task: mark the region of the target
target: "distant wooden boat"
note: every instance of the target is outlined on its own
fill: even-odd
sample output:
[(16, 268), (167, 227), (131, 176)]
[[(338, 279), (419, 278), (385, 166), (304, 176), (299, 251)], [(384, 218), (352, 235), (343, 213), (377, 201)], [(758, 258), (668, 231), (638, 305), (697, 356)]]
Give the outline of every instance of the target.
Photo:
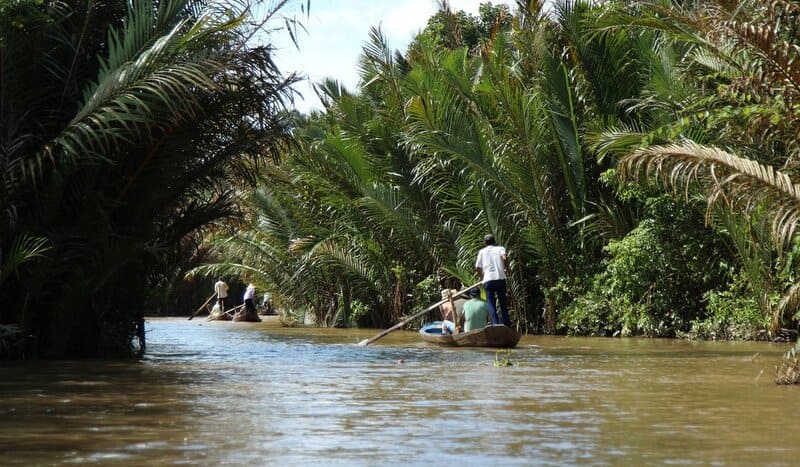
[(230, 321), (232, 318), (233, 312), (224, 312), (217, 303), (211, 310), (207, 318), (207, 321), (217, 320), (224, 321)]
[(474, 347), (514, 348), (520, 340), (520, 334), (513, 329), (503, 325), (489, 325), (484, 328), (456, 334), (442, 334), (442, 321), (437, 321), (423, 326), (419, 331), (424, 341), (430, 343), (443, 346)]
[(219, 320), (220, 321), (228, 321), (232, 320), (232, 318), (231, 314), (222, 313), (218, 313), (216, 314), (211, 314), (207, 317), (207, 321)]
[(258, 314), (261, 316), (273, 316), (278, 315), (277, 311), (271, 306), (267, 306), (261, 305), (258, 308)]
[(240, 308), (233, 316), (233, 322), (258, 322), (262, 321), (256, 312), (249, 312), (244, 308)]

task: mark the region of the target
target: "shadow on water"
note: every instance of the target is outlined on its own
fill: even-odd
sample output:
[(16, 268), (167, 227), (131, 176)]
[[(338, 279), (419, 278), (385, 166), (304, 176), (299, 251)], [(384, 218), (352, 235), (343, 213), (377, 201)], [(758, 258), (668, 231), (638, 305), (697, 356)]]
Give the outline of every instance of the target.
[(140, 362), (30, 362), (0, 365), (0, 449), (4, 465), (69, 463), (122, 464), (341, 464), (394, 465), (459, 463), (505, 465), (544, 465), (647, 463), (793, 464), (800, 453), (800, 423), (791, 415), (798, 406), (797, 388), (774, 386), (771, 377), (784, 347), (758, 343), (700, 343), (666, 340), (525, 337), (511, 355), (514, 366), (496, 368), (494, 349), (439, 349), (421, 343), (414, 332), (395, 332), (369, 348), (353, 345), (376, 331), (363, 330), (281, 328), (269, 323), (236, 323), (157, 319), (148, 321), (148, 355)]

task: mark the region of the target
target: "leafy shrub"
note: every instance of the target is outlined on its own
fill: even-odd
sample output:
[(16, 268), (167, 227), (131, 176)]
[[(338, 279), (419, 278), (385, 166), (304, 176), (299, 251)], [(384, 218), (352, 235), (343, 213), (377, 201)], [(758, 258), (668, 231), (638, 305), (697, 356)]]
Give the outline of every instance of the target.
[(748, 286), (746, 276), (740, 272), (725, 291), (710, 291), (705, 294), (707, 316), (692, 321), (690, 330), (684, 337), (698, 339), (758, 339), (764, 332), (768, 325), (769, 320), (761, 311), (758, 304)]
[(593, 291), (577, 298), (559, 314), (559, 329), (570, 335), (594, 335), (609, 336), (618, 331), (619, 318), (614, 315), (614, 310), (608, 297)]
[(413, 302), (418, 306), (425, 306), (428, 304), (434, 303), (440, 299), (440, 287), (438, 279), (434, 275), (430, 275), (416, 284), (412, 292)]
[(370, 310), (369, 306), (358, 299), (354, 299), (351, 303), (350, 315), (349, 318), (351, 322), (348, 327), (354, 326), (358, 321), (367, 315)]
[(572, 334), (612, 335), (673, 336), (688, 329), (692, 321), (705, 316), (703, 294), (725, 283), (729, 268), (721, 267), (724, 249), (717, 235), (703, 226), (702, 215), (690, 206), (681, 205), (668, 196), (647, 199), (646, 211), (651, 215), (622, 239), (611, 241), (605, 248), (606, 257), (603, 271), (593, 276), (585, 292), (580, 295), (561, 312), (559, 319), (560, 329)]

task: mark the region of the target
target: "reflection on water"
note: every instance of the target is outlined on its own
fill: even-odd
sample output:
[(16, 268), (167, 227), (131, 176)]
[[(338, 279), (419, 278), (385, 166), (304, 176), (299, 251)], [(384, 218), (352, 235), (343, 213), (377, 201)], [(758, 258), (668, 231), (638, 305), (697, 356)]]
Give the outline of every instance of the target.
[(513, 353), (514, 367), (494, 368), (495, 351), (484, 349), (438, 349), (419, 342), (414, 332), (397, 332), (367, 348), (353, 345), (375, 331), (278, 328), (274, 323), (238, 323), (156, 319), (148, 321), (148, 356), (141, 362), (0, 362), (0, 465), (29, 465), (61, 463), (142, 465), (177, 464), (411, 464), (436, 465), (450, 463), (506, 465), (627, 464), (796, 464), (800, 454), (800, 388), (773, 385), (774, 366), (787, 346), (758, 343), (700, 343), (666, 340), (525, 337)]

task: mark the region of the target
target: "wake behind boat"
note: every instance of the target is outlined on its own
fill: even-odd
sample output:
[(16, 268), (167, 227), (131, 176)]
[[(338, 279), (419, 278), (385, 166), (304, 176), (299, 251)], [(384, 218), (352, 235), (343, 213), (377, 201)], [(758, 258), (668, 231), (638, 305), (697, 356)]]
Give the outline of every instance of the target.
[(443, 346), (474, 347), (514, 348), (520, 340), (520, 334), (513, 329), (503, 325), (490, 325), (483, 328), (456, 334), (442, 334), (442, 321), (436, 321), (425, 325), (418, 331), (425, 342)]

